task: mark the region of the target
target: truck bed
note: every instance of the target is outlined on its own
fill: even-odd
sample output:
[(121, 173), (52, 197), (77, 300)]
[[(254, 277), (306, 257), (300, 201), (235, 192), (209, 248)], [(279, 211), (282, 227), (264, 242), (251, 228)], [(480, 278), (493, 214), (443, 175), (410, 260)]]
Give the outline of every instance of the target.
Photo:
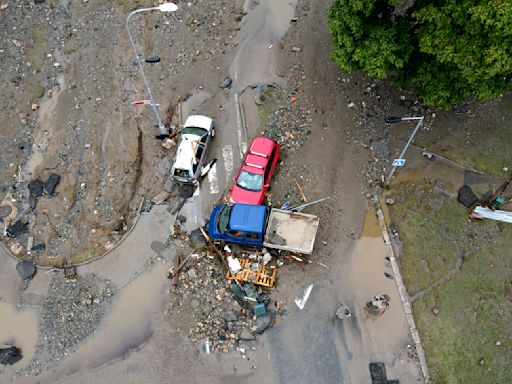
[(264, 246), (271, 248), (281, 249), (304, 254), (310, 254), (312, 253), (318, 227), (319, 223), (319, 217), (312, 215), (273, 208), (270, 212), (264, 239)]

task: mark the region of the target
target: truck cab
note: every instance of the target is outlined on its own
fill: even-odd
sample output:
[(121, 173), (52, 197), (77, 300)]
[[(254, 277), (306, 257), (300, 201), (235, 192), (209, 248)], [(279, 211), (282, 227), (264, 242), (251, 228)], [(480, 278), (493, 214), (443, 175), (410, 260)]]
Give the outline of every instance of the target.
[(211, 237), (217, 240), (240, 244), (248, 246), (262, 247), (264, 238), (265, 227), (267, 215), (267, 207), (263, 206), (244, 204), (223, 204), (215, 207), (211, 215), (208, 225), (208, 230)]

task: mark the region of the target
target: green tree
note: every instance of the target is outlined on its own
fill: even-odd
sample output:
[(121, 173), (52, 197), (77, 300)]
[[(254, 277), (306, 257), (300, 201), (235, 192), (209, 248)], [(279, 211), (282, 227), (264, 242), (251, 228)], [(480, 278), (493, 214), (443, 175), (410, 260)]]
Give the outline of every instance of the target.
[(372, 77), (381, 79), (388, 78), (404, 85), (414, 85), (427, 105), (447, 108), (469, 99), (484, 100), (495, 98), (512, 89), (512, 0), (335, 0), (329, 11), (329, 27), (333, 44), (332, 58), (340, 68), (348, 72), (359, 70)]

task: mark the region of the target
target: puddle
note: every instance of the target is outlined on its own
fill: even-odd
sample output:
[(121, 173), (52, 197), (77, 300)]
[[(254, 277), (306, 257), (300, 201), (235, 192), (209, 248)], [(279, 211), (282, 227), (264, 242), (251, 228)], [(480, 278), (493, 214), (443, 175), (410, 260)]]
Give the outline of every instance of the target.
[(382, 235), (375, 210), (373, 206), (369, 206), (366, 211), (362, 229), (360, 234), (360, 238), (364, 237), (368, 237), (372, 238), (379, 237)]
[(0, 301), (0, 344), (11, 344), (21, 349), (23, 357), (19, 362), (14, 365), (16, 369), (25, 367), (30, 362), (35, 351), (38, 336), (37, 317), (35, 312), (29, 309), (19, 310), (10, 304)]
[(116, 359), (121, 359), (127, 355), (129, 351), (139, 347), (153, 335), (153, 325), (151, 319), (159, 318), (158, 314), (163, 312), (165, 301), (165, 291), (169, 280), (165, 277), (169, 265), (160, 262), (153, 266), (151, 270), (145, 272), (130, 283), (122, 290), (120, 295), (114, 304), (103, 325), (88, 342), (81, 347), (58, 367), (54, 374), (59, 376), (72, 374), (84, 368), (94, 368)]
[(48, 146), (48, 138), (51, 137), (53, 119), (55, 115), (55, 110), (59, 102), (59, 95), (65, 87), (65, 80), (63, 74), (60, 74), (57, 81), (60, 86), (60, 91), (54, 91), (52, 98), (45, 98), (40, 104), (37, 128), (33, 136), (34, 142), (32, 146), (32, 151), (27, 161), (22, 168), (22, 180), (33, 180), (37, 169), (43, 162), (45, 153)]
[(233, 81), (233, 90), (238, 93), (247, 87), (253, 85), (277, 83), (282, 80), (276, 74), (276, 62), (275, 57), (279, 49), (279, 42), (288, 29), (294, 16), (297, 0), (263, 0), (254, 8), (250, 9), (242, 24), (241, 29), (237, 36), (236, 42), (239, 48), (231, 65), (229, 73)]

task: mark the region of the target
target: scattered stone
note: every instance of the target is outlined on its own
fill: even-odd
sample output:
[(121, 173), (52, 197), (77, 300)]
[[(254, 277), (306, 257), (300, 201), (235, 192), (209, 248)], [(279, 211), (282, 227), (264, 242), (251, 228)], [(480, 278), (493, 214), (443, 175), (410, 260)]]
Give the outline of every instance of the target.
[(41, 181), (37, 180), (33, 180), (28, 184), (28, 188), (29, 190), (31, 195), (37, 197), (35, 198), (42, 196), (43, 194), (43, 184)]
[(267, 265), (272, 259), (272, 257), (269, 252), (265, 253), (262, 259), (262, 261), (263, 265)]
[(385, 200), (386, 204), (391, 205), (393, 205), (395, 202), (396, 201), (392, 198), (388, 198)]
[(170, 195), (170, 193), (166, 191), (161, 191), (160, 193), (153, 197), (152, 202), (157, 205), (161, 205), (162, 204), (167, 200)]
[(14, 243), (9, 246), (10, 250), (15, 256), (19, 256), (23, 251), (23, 248), (20, 243)]
[(194, 269), (189, 269), (187, 272), (189, 278), (192, 279), (196, 278), (196, 273)]
[(16, 268), (21, 278), (25, 281), (30, 279), (34, 276), (36, 272), (36, 268), (34, 264), (32, 262), (28, 261), (22, 261), (17, 263)]
[(233, 301), (232, 305), (231, 306), (234, 313), (238, 315), (241, 313), (242, 309), (242, 308), (238, 302), (239, 301)]
[(224, 320), (228, 322), (232, 322), (237, 320), (238, 316), (232, 311), (226, 311), (221, 315)]
[(207, 244), (206, 240), (203, 235), (200, 229), (194, 229), (190, 234), (189, 238), (191, 245), (192, 248), (198, 250), (205, 248), (206, 248)]
[(186, 223), (187, 219), (187, 217), (183, 215), (178, 215), (176, 219), (181, 223), (184, 224), (182, 223)]
[(8, 227), (6, 231), (7, 235), (11, 237), (16, 238), (24, 234), (28, 233), (28, 228), (27, 224), (23, 224), (22, 222), (18, 220), (13, 224)]
[(272, 321), (272, 317), (271, 314), (267, 313), (266, 315), (258, 317), (256, 320), (256, 328), (255, 332), (258, 334), (262, 334), (264, 331), (270, 327)]
[(228, 76), (222, 80), (219, 84), (219, 87), (223, 89), (230, 88), (232, 83), (232, 79)]
[(457, 199), (459, 203), (461, 203), (464, 207), (468, 208), (472, 206), (478, 199), (478, 198), (472, 190), (468, 185), (462, 185), (464, 186), (459, 189)]
[(4, 218), (10, 215), (12, 211), (12, 207), (9, 205), (4, 205), (0, 206), (0, 217)]
[(190, 303), (190, 306), (194, 309), (196, 309), (200, 304), (200, 302), (198, 300), (194, 299), (192, 299)]
[(21, 360), (22, 356), (21, 352), (17, 347), (10, 345), (1, 345), (0, 348), (0, 364), (7, 365), (12, 365)]
[(167, 137), (163, 139), (161, 145), (163, 148), (168, 150), (175, 147), (176, 146), (176, 142), (172, 139), (168, 137)]
[(43, 243), (41, 243), (36, 245), (31, 248), (31, 252), (33, 252), (44, 251), (45, 249), (45, 244)]
[(432, 311), (435, 316), (437, 316), (439, 313), (440, 312), (438, 308), (434, 308)]
[(300, 52), (303, 50), (299, 47), (293, 46), (291, 49), (292, 52)]
[(56, 188), (60, 181), (61, 176), (55, 173), (51, 173), (49, 177), (45, 183), (44, 184), (44, 191), (50, 196), (52, 196)]

